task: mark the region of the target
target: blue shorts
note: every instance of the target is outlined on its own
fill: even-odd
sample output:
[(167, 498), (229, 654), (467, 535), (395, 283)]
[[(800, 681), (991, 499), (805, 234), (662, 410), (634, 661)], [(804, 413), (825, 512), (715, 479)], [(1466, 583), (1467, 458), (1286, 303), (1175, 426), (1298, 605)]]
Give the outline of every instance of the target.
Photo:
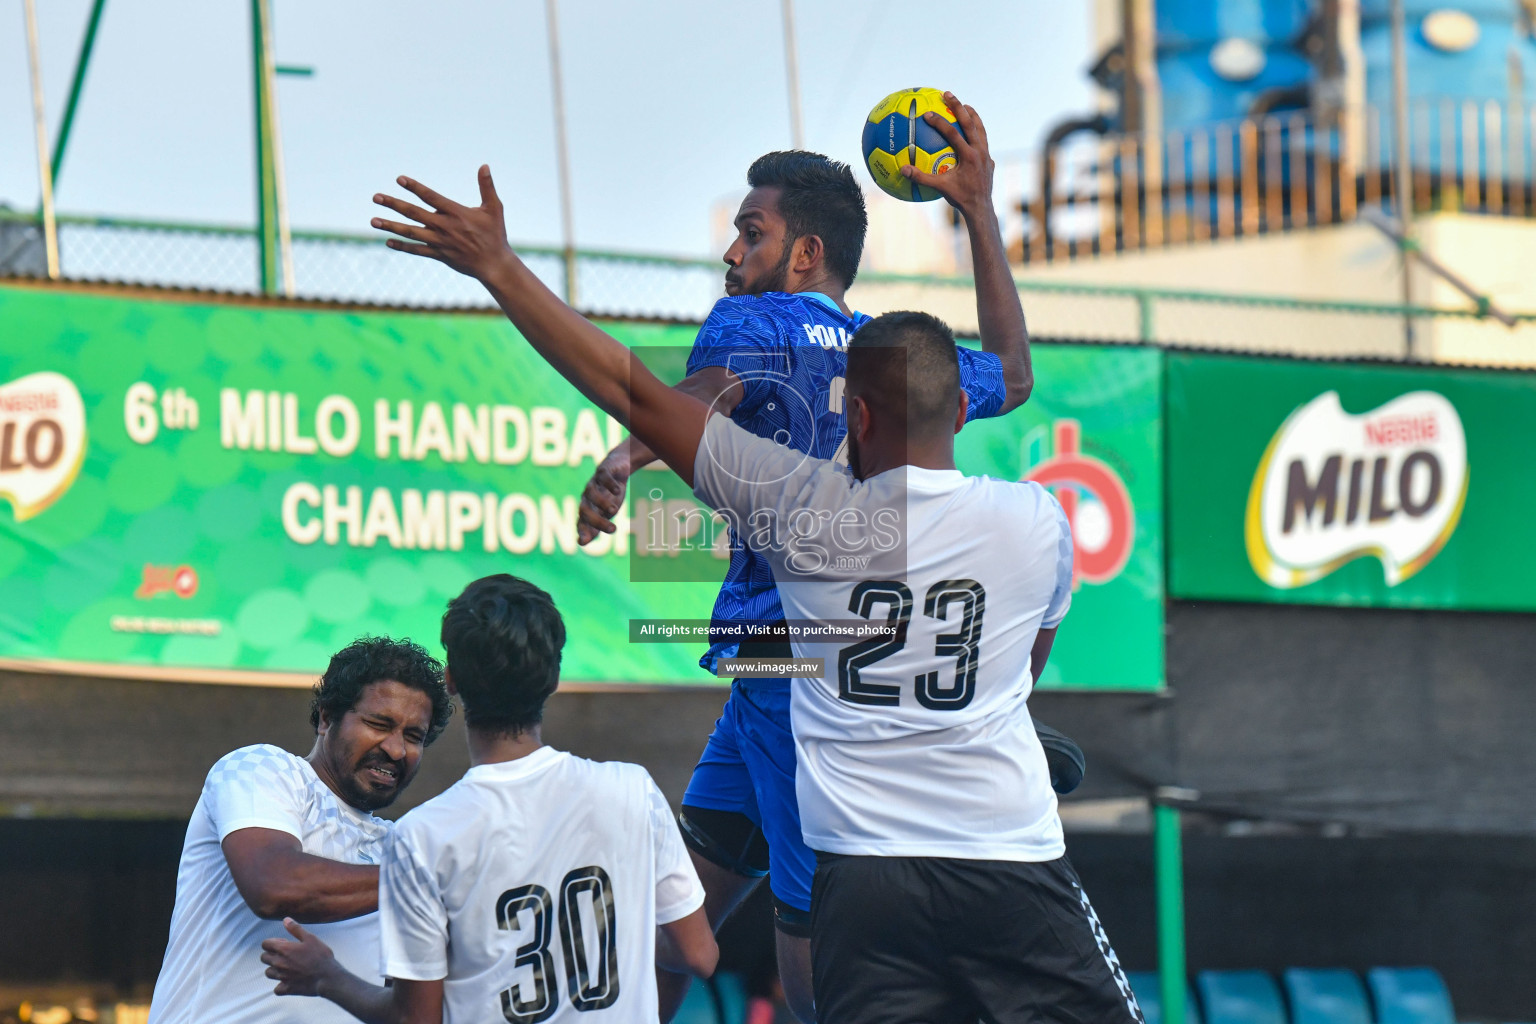
[(815, 854), (804, 844), (795, 788), (796, 757), (790, 721), (790, 687), (782, 680), (737, 680), (693, 773), (682, 802), (684, 806), (741, 813), (760, 829), (768, 844), (770, 885), (773, 895), (791, 907), (808, 913), (811, 902), (811, 885), (816, 866)]

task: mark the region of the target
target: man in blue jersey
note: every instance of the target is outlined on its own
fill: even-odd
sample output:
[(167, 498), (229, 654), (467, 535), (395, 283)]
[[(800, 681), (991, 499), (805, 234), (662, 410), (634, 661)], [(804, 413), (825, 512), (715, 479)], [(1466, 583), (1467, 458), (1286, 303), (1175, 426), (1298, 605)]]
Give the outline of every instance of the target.
[[(806, 152), (776, 152), (760, 157), (748, 170), (749, 191), (734, 222), (739, 234), (726, 253), (725, 298), (717, 303), (696, 338), (679, 390), (712, 404), (748, 430), (815, 457), (847, 462), (842, 395), (848, 339), (869, 317), (849, 309), (844, 297), (858, 270), (867, 224), (863, 195), (847, 165)], [(716, 928), (766, 874), (773, 893), (781, 980), (790, 1006), (806, 1024), (814, 1021), (810, 974), (809, 909), (815, 857), (802, 839), (795, 793), (795, 754), (789, 722), (789, 679), (737, 679), (684, 796), (680, 823), (706, 890), (706, 914)], [(958, 165), (944, 176), (920, 176), (962, 213), (968, 227), (977, 291), (982, 352), (960, 349), (960, 380), (969, 402), (968, 419), (1002, 415), (1026, 401), (1033, 385), (1027, 330), (992, 201), (993, 170), (984, 127), (973, 109), (945, 95), (971, 145), (957, 148)], [(767, 560), (733, 538), (732, 559), (714, 609), (714, 623), (773, 622), (785, 618)], [(581, 509), (580, 543), (613, 530), (630, 474), (657, 456), (633, 437), (611, 451), (585, 489)], [(792, 657), (788, 639), (742, 643), (717, 635), (700, 664), (713, 674), (720, 658)], [(1069, 791), (1081, 777), (1081, 754), (1066, 737), (1040, 726), (1058, 791)], [(660, 972), (661, 1017), (668, 1021), (688, 989), (687, 976)], [(930, 113), (927, 126), (955, 143), (959, 135), (947, 121)]]

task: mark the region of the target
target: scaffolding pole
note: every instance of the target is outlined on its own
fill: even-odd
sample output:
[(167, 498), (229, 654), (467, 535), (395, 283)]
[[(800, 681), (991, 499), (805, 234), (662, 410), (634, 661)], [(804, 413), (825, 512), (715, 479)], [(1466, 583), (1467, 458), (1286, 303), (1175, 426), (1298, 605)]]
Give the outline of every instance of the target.
[(281, 290), (286, 297), (294, 297), (296, 290), (292, 253), (292, 239), (287, 200), (280, 113), (277, 91), (270, 0), (258, 0), (263, 9), (263, 62), (261, 72), (268, 132), (269, 160), (271, 171), (271, 191), (277, 231), (277, 245), (281, 274)]
[(264, 0), (252, 0), (253, 86), (257, 200), (258, 273), (260, 292), (271, 295), (277, 293), (279, 277), (275, 179), (268, 108), (267, 67), (267, 12)]
[(578, 303), (577, 258), (575, 249), (569, 161), (567, 144), (566, 121), (558, 29), (557, 0), (546, 0), (546, 14), (553, 108), (557, 155), (562, 228), (562, 250), (564, 267), (565, 301), (574, 308)]
[(782, 15), (786, 69), (787, 91), (790, 119), (792, 148), (801, 151), (804, 147), (803, 119), (801, 103), (793, 0), (782, 0)]
[(53, 196), (53, 178), (47, 140), (46, 116), (35, 4), (35, 0), (23, 0), (26, 29), (41, 197), (41, 207), (48, 278), (56, 279), (60, 278), (60, 266), (56, 219)]

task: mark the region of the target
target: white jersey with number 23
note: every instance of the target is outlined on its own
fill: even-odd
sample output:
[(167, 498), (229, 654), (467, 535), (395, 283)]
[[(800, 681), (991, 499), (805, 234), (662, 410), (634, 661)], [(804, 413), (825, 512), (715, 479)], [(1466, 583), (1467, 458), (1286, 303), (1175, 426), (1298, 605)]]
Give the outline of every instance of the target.
[[(733, 513), (771, 564), (797, 657), (823, 659), (823, 677), (795, 679), (790, 711), (797, 752), (797, 793), (805, 841), (814, 850), (840, 854), (1024, 861), (1053, 861), (1066, 849), (1046, 761), (1025, 703), (1032, 689), (1030, 654), (1039, 630), (1059, 625), (1071, 601), (1072, 539), (1061, 505), (1039, 485), (905, 465), (860, 481), (829, 460), (815, 459), (751, 434), (718, 414), (707, 422), (695, 463), (695, 492), (707, 505)], [(887, 632), (858, 638), (847, 630), (872, 622)]]

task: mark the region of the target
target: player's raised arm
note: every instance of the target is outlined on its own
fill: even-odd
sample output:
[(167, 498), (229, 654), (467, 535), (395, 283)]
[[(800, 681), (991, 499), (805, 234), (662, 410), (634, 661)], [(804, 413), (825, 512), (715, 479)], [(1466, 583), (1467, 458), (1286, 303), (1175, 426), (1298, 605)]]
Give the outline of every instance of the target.
[(956, 154), (956, 167), (941, 176), (923, 172), (908, 164), (900, 169), (905, 176), (942, 194), (965, 218), (969, 234), (976, 291), (979, 331), (983, 349), (1000, 357), (1007, 394), (998, 416), (1026, 402), (1033, 388), (1033, 375), (1027, 328), (1016, 285), (1008, 265), (1000, 225), (993, 203), (994, 162), (990, 153), (985, 127), (973, 108), (960, 102), (952, 92), (943, 93), (964, 134), (946, 119), (929, 111), (923, 119), (946, 139)]
[(396, 250), (437, 260), (480, 281), (535, 350), (592, 402), (621, 422), (691, 485), (694, 459), (709, 412), (707, 404), (663, 384), (637, 357), (554, 295), (513, 252), (506, 238), (502, 203), (496, 194), (488, 165), (479, 169), (480, 206), (466, 207), (405, 176), (397, 182), (432, 208), (428, 209), (384, 194), (375, 194), (374, 201), (416, 223), (373, 218), (372, 226), (395, 234), (386, 243)]
[[(636, 437), (628, 437), (614, 447), (596, 468), (581, 496), (578, 513), (578, 544), (585, 546), (601, 532), (611, 534), (617, 532), (613, 520), (623, 506), (628, 479), (634, 472), (656, 460), (657, 454)], [(674, 385), (674, 389), (691, 395), (711, 405), (712, 411), (729, 416), (741, 399), (743, 391), (741, 383), (727, 368), (707, 365)]]

